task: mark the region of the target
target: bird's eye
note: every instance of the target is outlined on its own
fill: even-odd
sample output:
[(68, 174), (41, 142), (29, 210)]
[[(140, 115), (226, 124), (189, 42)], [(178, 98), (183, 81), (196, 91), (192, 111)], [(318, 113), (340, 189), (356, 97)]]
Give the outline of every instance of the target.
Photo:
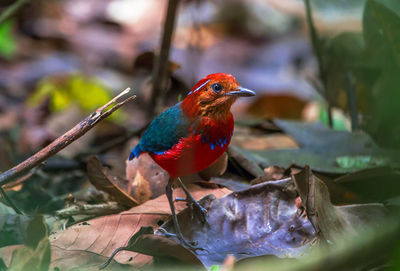
[(219, 93), (221, 92), (223, 88), (220, 84), (216, 83), (211, 86), (211, 87), (214, 92)]

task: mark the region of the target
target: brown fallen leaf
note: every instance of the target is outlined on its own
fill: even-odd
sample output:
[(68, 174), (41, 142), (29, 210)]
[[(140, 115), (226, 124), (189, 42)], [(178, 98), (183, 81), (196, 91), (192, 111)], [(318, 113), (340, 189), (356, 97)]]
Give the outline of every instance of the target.
[(297, 97), (290, 94), (263, 94), (254, 101), (248, 108), (248, 112), (253, 115), (260, 117), (267, 118), (297, 119), (302, 119), (302, 114), (307, 102)]
[[(131, 237), (143, 226), (150, 226), (157, 228), (162, 222), (167, 220), (170, 215), (170, 208), (166, 196), (163, 195), (155, 199), (150, 200), (141, 205), (132, 208), (121, 213), (97, 218), (72, 226), (65, 230), (53, 234), (49, 237), (52, 246), (56, 246), (67, 253), (70, 251), (86, 251), (90, 253), (95, 253), (105, 257), (110, 257), (114, 250), (120, 247), (126, 246)], [(126, 251), (122, 251), (116, 255), (115, 260), (120, 263), (129, 264), (139, 267), (152, 262), (152, 257), (135, 252)], [(219, 198), (229, 193), (231, 191), (225, 188), (217, 189), (205, 189), (195, 185), (187, 185), (195, 199), (199, 199), (210, 193)], [(178, 202), (175, 204), (178, 212), (186, 208), (186, 202)], [(181, 189), (174, 190), (174, 196), (179, 197), (184, 197), (185, 195)]]
[(252, 185), (253, 185), (261, 183), (268, 181), (283, 179), (285, 177), (289, 177), (284, 175), (286, 170), (284, 168), (276, 166), (271, 166), (269, 167), (264, 169), (264, 174), (259, 176), (258, 176), (249, 183)]
[(143, 153), (145, 154), (141, 154), (139, 158), (136, 158), (130, 161), (126, 160), (126, 168), (127, 192), (134, 198), (139, 202), (142, 203), (152, 198), (155, 198), (165, 193), (165, 188), (168, 182), (169, 178), (168, 173), (164, 170), (157, 164), (153, 160), (147, 153)]
[[(50, 270), (68, 271), (69, 270), (77, 270), (98, 271), (100, 265), (104, 263), (107, 259), (107, 257), (92, 252), (81, 250), (68, 250), (62, 249), (57, 246), (51, 246), (52, 257), (52, 261), (50, 266)], [(115, 261), (111, 261), (109, 265), (105, 270), (128, 270), (133, 271), (132, 267), (131, 265), (121, 264)]]
[(304, 170), (297, 174), (293, 175), (293, 179), (295, 183), (307, 215), (321, 240), (327, 242), (327, 241), (334, 242), (342, 235), (346, 232), (357, 233), (360, 229), (365, 228), (372, 223), (376, 224), (380, 221), (384, 221), (387, 211), (383, 205), (378, 203), (366, 204), (356, 204), (352, 205), (336, 206), (331, 203), (329, 191), (327, 187), (323, 182), (313, 175), (310, 168), (307, 165)]
[(101, 165), (100, 161), (94, 156), (90, 156), (87, 161), (87, 174), (90, 182), (98, 189), (106, 192), (109, 194), (119, 203), (126, 206), (134, 206), (140, 203), (133, 198), (123, 189), (121, 189), (118, 185), (114, 184), (119, 180), (118, 184), (123, 182), (120, 177), (112, 175), (109, 169)]
[[(190, 241), (197, 241), (197, 246), (205, 250), (192, 251), (207, 269), (216, 264), (221, 265), (228, 255), (233, 255), (236, 260), (263, 255), (275, 255), (279, 257), (296, 257), (305, 254), (315, 236), (315, 231), (307, 217), (302, 214), (296, 205), (297, 192), (291, 179), (287, 179), (264, 183), (252, 186), (247, 189), (234, 192), (219, 199), (214, 199), (210, 197), (203, 198), (200, 202), (207, 210), (207, 217), (208, 223), (202, 224), (196, 217), (192, 218), (188, 209), (181, 212), (178, 217), (183, 235)], [(174, 233), (174, 228), (172, 222), (168, 221), (162, 227), (166, 232)], [(159, 229), (155, 234), (164, 235), (164, 231)]]
[(109, 266), (108, 265), (113, 258), (113, 257), (122, 251), (127, 251), (136, 252), (157, 257), (167, 257), (177, 259), (181, 262), (186, 264), (203, 266), (202, 264), (193, 252), (177, 243), (173, 240), (167, 237), (158, 235), (150, 234), (139, 234), (142, 230), (146, 231), (147, 230), (143, 227), (137, 232), (138, 236), (134, 235), (131, 239), (126, 247), (121, 247), (114, 251), (111, 257), (100, 268), (102, 269)]

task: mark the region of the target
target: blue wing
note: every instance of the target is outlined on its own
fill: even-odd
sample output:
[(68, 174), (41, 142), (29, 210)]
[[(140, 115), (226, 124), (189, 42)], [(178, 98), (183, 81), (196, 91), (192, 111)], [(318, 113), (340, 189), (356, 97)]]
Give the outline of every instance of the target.
[(134, 157), (138, 157), (143, 152), (150, 152), (160, 154), (168, 150), (177, 143), (182, 138), (189, 136), (190, 130), (189, 132), (190, 123), (189, 119), (184, 114), (181, 107), (177, 104), (162, 113), (153, 120), (143, 134), (138, 145), (133, 150), (129, 158), (131, 161)]

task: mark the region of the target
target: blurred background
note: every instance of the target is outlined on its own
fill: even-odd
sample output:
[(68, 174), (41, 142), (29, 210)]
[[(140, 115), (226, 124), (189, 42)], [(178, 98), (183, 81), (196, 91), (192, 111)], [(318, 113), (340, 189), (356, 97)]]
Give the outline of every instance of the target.
[[(400, 2), (393, 0), (229, 0), (16, 0), (2, 0), (0, 4), (0, 172), (6, 171), (48, 144), (127, 87), (131, 87), (137, 98), (122, 108), (37, 170), (4, 187), (25, 212), (51, 214), (76, 200), (88, 203), (108, 202), (108, 195), (95, 189), (86, 176), (87, 156), (93, 153), (116, 174), (134, 183), (137, 169), (126, 163), (126, 159), (144, 128), (156, 114), (183, 99), (198, 80), (209, 74), (218, 72), (231, 73), (241, 85), (257, 92), (255, 97), (239, 100), (232, 108), (237, 123), (232, 145), (251, 151), (254, 157), (248, 159), (259, 164), (257, 170), (238, 164), (242, 171), (229, 159), (228, 173), (249, 180), (262, 174), (276, 177), (273, 166), (308, 165), (331, 181), (359, 170), (383, 166), (391, 168), (376, 175), (367, 173), (358, 179), (369, 178), (371, 186), (359, 183), (352, 192), (366, 196), (368, 202), (386, 202), (399, 206), (398, 182), (384, 183), (388, 191), (381, 191), (376, 180), (399, 180), (397, 150), (400, 146), (400, 90)], [(152, 190), (151, 199), (162, 194), (165, 188), (157, 184)], [(326, 133), (313, 128), (316, 122), (334, 130)], [(295, 153), (267, 152), (278, 149), (296, 149)], [(296, 121), (302, 125), (280, 123), (278, 119)], [(148, 180), (158, 168), (143, 174)], [(348, 194), (344, 202), (352, 202)], [(69, 219), (64, 226), (76, 222)], [(230, 152), (230, 159), (239, 160)]]
[[(148, 120), (144, 114), (151, 100), (151, 80), (154, 52), (158, 55), (168, 1), (155, 0), (75, 1), (26, 1), (16, 15), (1, 23), (0, 99), (2, 115), (0, 128), (4, 131), (17, 123), (39, 121), (40, 119), (28, 120), (23, 111), (41, 106), (50, 108), (50, 114), (69, 110), (73, 105), (83, 110), (91, 110), (129, 85), (138, 96), (137, 102), (128, 105), (121, 129), (133, 129), (143, 126)], [(210, 73), (221, 72), (232, 73), (243, 86), (257, 91), (258, 95), (252, 100), (244, 99), (233, 108), (240, 118), (241, 114), (249, 114), (256, 118), (286, 118), (327, 121), (325, 101), (313, 84), (318, 81), (318, 62), (314, 55), (309, 35), (303, 2), (298, 0), (281, 1), (265, 0), (248, 1), (181, 1), (176, 15), (176, 24), (170, 54), (168, 89), (163, 105), (170, 106), (186, 95), (196, 81)], [(364, 1), (315, 1), (315, 24), (321, 36), (328, 38), (346, 31), (361, 31), (361, 17)], [(28, 141), (21, 145), (31, 151), (41, 146), (54, 132), (51, 127), (44, 127), (43, 131), (31, 131)], [(342, 129), (350, 127), (346, 117), (346, 94), (340, 93), (334, 97), (341, 106), (334, 110), (335, 125)], [(3, 10), (14, 1), (2, 1)], [(42, 121), (48, 122), (47, 117), (42, 115)], [(123, 120), (121, 114), (116, 119)], [(50, 105), (44, 104), (47, 98)], [(24, 109), (15, 109), (22, 105)], [(17, 122), (11, 120), (18, 117)]]
[[(351, 109), (354, 117), (353, 126), (367, 130), (377, 139), (380, 132), (394, 134), (399, 129), (398, 125), (392, 129), (379, 124), (372, 116), (385, 106), (374, 104), (376, 97), (398, 95), (381, 89), (386, 79), (378, 78), (383, 67), (378, 55), (382, 50), (390, 48), (378, 48), (372, 43), (381, 37), (374, 37), (373, 29), (363, 32), (363, 26), (369, 25), (363, 14), (365, 1), (313, 1), (314, 24), (318, 34), (319, 59), (315, 54), (303, 2), (299, 0), (276, 1), (270, 0), (219, 1), (214, 0), (206, 1), (186, 0), (178, 4), (165, 85), (161, 104), (164, 108), (173, 104), (186, 95), (196, 81), (210, 73), (221, 72), (232, 73), (243, 86), (255, 90), (258, 94), (256, 98), (240, 100), (233, 109), (236, 116), (249, 115), (253, 118), (284, 118), (324, 122), (338, 129), (351, 129)], [(0, 30), (0, 130), (7, 131), (18, 124), (22, 130), (20, 136), (30, 135), (19, 143), (18, 149), (23, 153), (36, 150), (45, 144), (64, 127), (59, 128), (57, 124), (68, 127), (77, 120), (71, 116), (70, 122), (57, 120), (56, 113), (70, 111), (73, 106), (85, 114), (107, 100), (116, 93), (129, 86), (138, 97), (135, 103), (130, 104), (114, 117), (119, 129), (112, 129), (116, 133), (123, 133), (125, 129), (138, 129), (147, 123), (152, 112), (152, 79), (155, 60), (153, 55), (159, 53), (168, 2), (160, 0), (107, 0), (26, 1), (2, 1), (0, 8), (4, 10), (12, 4), (20, 3), (16, 14), (2, 20)], [(400, 141), (397, 137), (392, 139), (384, 138), (381, 143), (398, 147)], [(391, 67), (391, 52), (385, 52), (388, 62), (383, 62), (384, 66)], [(38, 114), (39, 107), (42, 115), (39, 117), (23, 113), (32, 109)], [(69, 115), (78, 114), (76, 109)]]

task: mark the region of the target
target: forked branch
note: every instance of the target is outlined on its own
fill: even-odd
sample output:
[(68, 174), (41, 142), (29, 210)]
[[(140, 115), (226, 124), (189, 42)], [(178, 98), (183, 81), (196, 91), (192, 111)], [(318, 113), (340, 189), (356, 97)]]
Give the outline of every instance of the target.
[(0, 190), (3, 185), (11, 182), (20, 176), (26, 173), (30, 170), (39, 165), (47, 159), (60, 151), (86, 133), (102, 120), (106, 118), (119, 108), (136, 97), (135, 95), (126, 98), (118, 103), (119, 98), (129, 93), (130, 88), (127, 88), (109, 102), (92, 113), (86, 118), (80, 122), (71, 129), (44, 148), (24, 161), (0, 175)]

